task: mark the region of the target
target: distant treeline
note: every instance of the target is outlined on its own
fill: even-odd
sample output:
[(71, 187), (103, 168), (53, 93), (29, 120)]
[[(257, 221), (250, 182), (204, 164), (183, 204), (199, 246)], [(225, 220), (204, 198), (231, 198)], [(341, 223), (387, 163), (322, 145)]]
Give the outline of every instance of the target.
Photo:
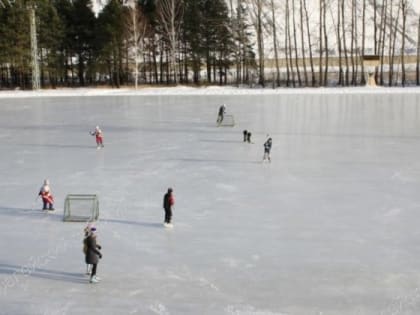
[[(420, 85), (419, 50), (419, 18), (411, 8), (409, 0), (170, 0), (103, 0), (104, 7), (95, 16), (92, 0), (2, 0), (0, 4), (0, 89), (18, 88), (29, 89), (32, 85), (32, 65), (29, 8), (35, 8), (40, 76), (41, 87), (107, 85), (115, 87), (143, 84), (163, 85), (182, 84), (220, 84), (299, 87), (304, 86), (353, 86), (365, 84), (365, 67), (362, 61), (366, 54), (379, 56), (381, 61), (376, 70), (376, 81), (382, 85)], [(410, 54), (410, 64), (407, 63), (406, 54)]]

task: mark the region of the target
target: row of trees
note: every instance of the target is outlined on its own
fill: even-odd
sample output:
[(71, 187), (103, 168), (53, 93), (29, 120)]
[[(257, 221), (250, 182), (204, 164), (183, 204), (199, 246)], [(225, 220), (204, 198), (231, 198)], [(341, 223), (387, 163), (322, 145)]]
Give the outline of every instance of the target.
[(362, 61), (364, 54), (380, 55), (381, 63), (376, 69), (377, 82), (383, 85), (404, 85), (413, 82), (420, 86), (419, 66), (420, 20), (410, 6), (410, 0), (171, 0), (106, 0), (99, 12), (94, 13), (92, 0), (9, 0), (0, 2), (0, 88), (29, 88), (31, 84), (31, 57), (28, 6), (36, 6), (39, 60), (41, 86), (77, 86), (107, 84), (117, 87), (129, 84), (236, 84), (284, 86), (351, 86), (364, 84), (366, 70)]

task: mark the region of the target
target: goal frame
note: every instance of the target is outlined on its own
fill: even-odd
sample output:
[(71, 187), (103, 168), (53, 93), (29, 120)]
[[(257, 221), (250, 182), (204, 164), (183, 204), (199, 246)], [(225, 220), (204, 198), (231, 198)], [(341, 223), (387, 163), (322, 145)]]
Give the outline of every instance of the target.
[(223, 116), (223, 120), (219, 123), (218, 124), (219, 127), (234, 127), (235, 125), (234, 115), (230, 114), (226, 114)]
[[(90, 222), (98, 220), (99, 214), (99, 202), (97, 194), (68, 194), (65, 199), (64, 206), (63, 217), (63, 221), (68, 222)], [(87, 215), (72, 215), (71, 206), (71, 200), (91, 201), (91, 208), (86, 211)]]

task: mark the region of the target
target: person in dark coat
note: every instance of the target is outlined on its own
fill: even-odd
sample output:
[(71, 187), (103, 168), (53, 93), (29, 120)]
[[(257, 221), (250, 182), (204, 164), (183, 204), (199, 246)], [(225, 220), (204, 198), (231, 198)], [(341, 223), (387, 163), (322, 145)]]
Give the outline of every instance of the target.
[(175, 202), (173, 194), (173, 190), (172, 188), (168, 188), (168, 190), (163, 199), (163, 207), (165, 212), (164, 225), (166, 227), (172, 227), (171, 221), (172, 219), (172, 208)]
[(92, 268), (90, 276), (90, 283), (95, 283), (99, 282), (100, 278), (96, 276), (97, 266), (99, 261), (102, 257), (102, 255), (100, 251), (99, 251), (102, 247), (97, 244), (96, 235), (96, 228), (91, 226), (90, 230), (84, 240), (85, 256), (85, 260), (86, 264), (91, 265), (92, 265)]
[(271, 153), (272, 143), (272, 139), (270, 136), (264, 144), (264, 153), (263, 160), (264, 162), (267, 158), (269, 162), (271, 162), (270, 151)]
[(246, 130), (244, 130), (243, 133), (243, 142), (246, 142), (247, 140), (248, 131)]
[(247, 134), (247, 138), (246, 139), (248, 143), (252, 143), (251, 139), (252, 133), (248, 131)]
[(226, 111), (226, 105), (224, 104), (219, 107), (217, 122), (218, 126), (219, 125), (221, 124), (224, 118), (224, 115)]

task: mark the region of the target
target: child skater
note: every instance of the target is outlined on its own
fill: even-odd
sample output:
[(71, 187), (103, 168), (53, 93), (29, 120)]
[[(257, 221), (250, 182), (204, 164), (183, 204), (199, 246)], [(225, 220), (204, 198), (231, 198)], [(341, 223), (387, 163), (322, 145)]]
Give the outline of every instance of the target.
[(99, 126), (96, 126), (95, 130), (89, 133), (91, 134), (91, 135), (96, 137), (97, 150), (104, 147), (103, 142), (103, 134)]
[(49, 182), (49, 180), (45, 178), (44, 183), (40, 190), (38, 195), (41, 196), (43, 203), (43, 210), (50, 210), (50, 211), (54, 210), (53, 203), (54, 203), (54, 199), (50, 189)]

